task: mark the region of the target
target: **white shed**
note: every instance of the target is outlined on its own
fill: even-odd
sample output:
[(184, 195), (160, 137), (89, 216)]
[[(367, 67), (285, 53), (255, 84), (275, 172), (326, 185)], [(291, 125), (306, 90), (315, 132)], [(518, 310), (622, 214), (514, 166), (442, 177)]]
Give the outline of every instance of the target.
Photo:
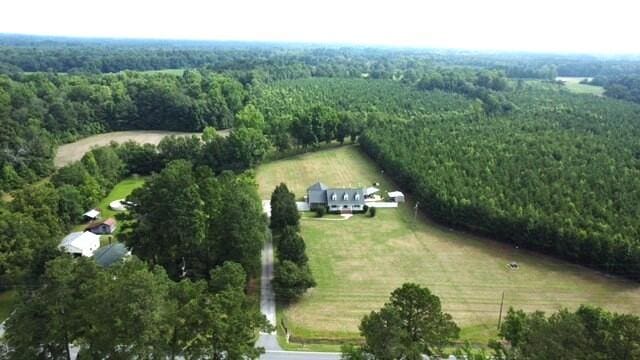
[(404, 194), (402, 192), (398, 191), (391, 191), (393, 192), (388, 192), (388, 195), (393, 201), (398, 202), (404, 202), (405, 200)]
[(91, 220), (95, 220), (100, 217), (100, 211), (96, 209), (92, 209), (81, 215), (85, 218)]
[(87, 231), (83, 232), (74, 232), (67, 235), (60, 243), (59, 248), (64, 251), (73, 255), (91, 257), (94, 251), (100, 247), (100, 236)]
[(367, 187), (364, 191), (364, 193), (365, 197), (369, 197), (380, 191), (381, 190), (375, 187)]

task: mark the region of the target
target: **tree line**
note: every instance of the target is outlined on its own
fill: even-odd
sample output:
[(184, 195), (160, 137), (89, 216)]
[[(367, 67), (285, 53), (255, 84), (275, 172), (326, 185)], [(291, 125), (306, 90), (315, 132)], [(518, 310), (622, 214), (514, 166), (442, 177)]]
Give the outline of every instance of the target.
[(593, 85), (603, 86), (605, 89), (604, 95), (613, 98), (640, 103), (640, 75), (632, 74), (631, 75), (615, 76), (606, 77), (602, 76), (591, 79), (590, 81), (585, 79), (583, 82)]
[[(268, 136), (288, 140), (285, 144), (308, 146), (340, 137), (326, 134), (339, 134), (345, 128), (355, 129), (353, 139), (357, 139), (368, 154), (405, 188), (414, 193), (424, 210), (443, 223), (460, 227), (595, 268), (637, 279), (640, 273), (639, 260), (637, 190), (640, 153), (638, 146), (637, 105), (559, 92), (555, 87), (525, 83), (500, 90), (500, 96), (513, 105), (509, 112), (487, 113), (483, 104), (455, 92), (421, 89), (400, 82), (384, 80), (301, 79), (283, 81), (255, 88), (250, 100), (264, 116)], [(478, 72), (464, 71), (442, 83), (452, 88), (467, 81), (491, 85), (503, 83), (498, 73), (478, 81)]]
[(422, 90), (441, 90), (449, 92), (459, 93), (481, 101), (483, 109), (486, 113), (491, 114), (511, 111), (514, 107), (513, 103), (507, 100), (502, 91), (507, 90), (508, 86), (508, 81), (503, 72), (495, 71), (475, 71), (459, 69), (457, 70), (444, 70), (436, 71), (426, 74), (417, 82), (416, 86)]
[(521, 109), (506, 116), (481, 117), (473, 113), (426, 116), (406, 122), (392, 122), (368, 128), (360, 138), (362, 148), (419, 201), (421, 208), (439, 221), (491, 236), (506, 242), (540, 251), (591, 267), (622, 275), (636, 280), (640, 278), (640, 252), (637, 199), (639, 162), (636, 138), (640, 130), (636, 121), (637, 106), (608, 100), (557, 93), (550, 98), (549, 91), (529, 90), (510, 93), (510, 98)]
[[(267, 136), (286, 140), (284, 145), (312, 146), (323, 141), (341, 140), (341, 129), (353, 129), (352, 138), (358, 140), (364, 150), (403, 186), (415, 194), (423, 209), (439, 221), (595, 268), (637, 279), (640, 274), (639, 261), (637, 190), (640, 153), (638, 146), (637, 105), (561, 92), (553, 87), (528, 83), (511, 86), (499, 91), (501, 97), (514, 105), (509, 112), (487, 113), (483, 104), (453, 92), (438, 90), (421, 90), (403, 83), (383, 80), (300, 79), (256, 87), (251, 101), (264, 115)], [(478, 80), (479, 73), (464, 71), (445, 81), (441, 73), (443, 87), (475, 81), (485, 84), (501, 83), (500, 76)], [(269, 124), (276, 124), (273, 134)]]
[[(20, 303), (6, 325), (7, 355), (9, 359), (46, 358), (66, 358), (71, 343), (79, 346), (83, 355), (95, 358), (165, 357), (184, 356), (194, 358), (256, 357), (261, 349), (254, 348), (255, 333), (270, 328), (253, 299), (246, 294), (248, 281), (259, 275), (261, 250), (267, 228), (255, 182), (247, 169), (259, 162), (263, 154), (255, 152), (255, 139), (243, 137), (250, 129), (241, 126), (226, 138), (219, 137), (213, 128), (207, 128), (201, 137), (167, 137), (157, 146), (131, 142), (93, 149), (79, 161), (61, 168), (48, 180), (27, 186), (16, 192), (13, 201), (1, 204), (0, 271), (0, 289), (19, 289)], [(78, 222), (81, 215), (89, 206), (93, 207), (122, 178), (133, 174), (150, 176), (143, 186), (132, 193), (128, 199), (135, 204), (128, 213), (119, 216), (121, 231), (116, 237), (132, 250), (133, 259), (109, 269), (98, 268), (92, 259), (73, 259), (57, 250), (57, 246), (63, 234)], [(235, 158), (239, 154), (250, 154), (247, 161)], [(237, 147), (250, 146), (251, 150), (245, 151)]]
[(12, 35), (1, 35), (0, 40), (0, 73), (14, 74), (21, 72), (108, 73), (130, 70), (140, 71), (185, 68), (197, 68), (206, 66), (218, 72), (242, 72), (251, 77), (255, 76), (277, 80), (305, 77), (355, 77), (368, 76), (375, 79), (419, 79), (424, 71), (434, 66), (467, 67), (502, 70), (511, 77), (553, 80), (557, 76), (614, 76), (640, 72), (640, 62), (637, 57), (602, 57), (583, 55), (504, 53), (487, 53), (452, 50), (404, 49), (381, 49), (361, 47), (342, 47), (242, 42), (99, 39), (81, 39)]
[(34, 181), (52, 172), (55, 146), (87, 135), (118, 130), (153, 129), (198, 132), (209, 126), (217, 128), (228, 128), (233, 126), (235, 115), (244, 107), (246, 92), (242, 84), (233, 78), (208, 71), (188, 71), (181, 75), (127, 73), (91, 76), (83, 75), (72, 76), (41, 73), (14, 77), (0, 76), (0, 148), (4, 149), (0, 154), (0, 190), (7, 191)]
[(305, 242), (300, 234), (299, 221), (300, 217), (295, 200), (295, 195), (287, 189), (286, 184), (282, 183), (274, 189), (271, 199), (271, 215), (269, 227), (272, 231), (277, 261), (275, 265), (273, 287), (279, 302), (285, 304), (296, 300), (303, 295), (308, 288), (314, 287), (316, 283), (309, 268)]
[(342, 346), (342, 360), (362, 360), (423, 359), (425, 355), (438, 357), (453, 353), (460, 358), (475, 360), (536, 360), (559, 359), (593, 360), (610, 359), (636, 359), (640, 354), (640, 318), (635, 315), (612, 313), (597, 307), (583, 306), (572, 312), (565, 308), (548, 316), (540, 311), (529, 313), (511, 308), (499, 328), (498, 338), (490, 340), (486, 349), (474, 349), (468, 343), (454, 345), (461, 331), (448, 313), (442, 311), (440, 299), (427, 288), (411, 283), (405, 283), (391, 293), (389, 301), (378, 311), (373, 311), (362, 319), (359, 328), (364, 341), (361, 345), (346, 344)]
[(170, 279), (163, 267), (153, 267), (135, 258), (107, 269), (100, 269), (92, 259), (61, 256), (47, 263), (42, 279), (43, 287), (25, 287), (23, 299), (6, 323), (6, 349), (0, 349), (0, 355), (9, 359), (70, 359), (70, 346), (78, 346), (81, 357), (94, 359), (163, 358), (175, 359), (176, 357), (221, 359), (226, 358), (256, 358), (260, 352), (254, 345), (256, 331), (271, 330), (265, 318), (245, 295), (246, 275), (239, 263), (227, 262), (211, 270), (210, 280), (191, 281), (187, 279), (177, 282)]

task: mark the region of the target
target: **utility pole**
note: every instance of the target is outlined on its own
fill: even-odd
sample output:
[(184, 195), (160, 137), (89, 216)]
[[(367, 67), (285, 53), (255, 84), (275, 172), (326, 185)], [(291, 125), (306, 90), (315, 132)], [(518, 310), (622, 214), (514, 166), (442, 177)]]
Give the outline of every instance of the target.
[(500, 309), (498, 323), (497, 329), (500, 330), (501, 324), (502, 313), (503, 309), (504, 297), (504, 291), (503, 291), (500, 305)]

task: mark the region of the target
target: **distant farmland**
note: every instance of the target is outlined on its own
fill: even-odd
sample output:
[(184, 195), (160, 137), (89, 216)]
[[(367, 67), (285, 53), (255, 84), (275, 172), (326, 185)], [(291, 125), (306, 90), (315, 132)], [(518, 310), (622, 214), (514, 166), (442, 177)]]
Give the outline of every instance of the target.
[(600, 86), (590, 85), (579, 83), (585, 79), (590, 79), (592, 78), (576, 77), (559, 77), (555, 79), (561, 81), (565, 82), (564, 86), (567, 90), (574, 93), (585, 94), (590, 94), (600, 96), (604, 95), (604, 88)]
[(127, 131), (113, 132), (91, 136), (71, 143), (60, 146), (57, 151), (54, 163), (57, 168), (61, 167), (73, 162), (81, 159), (84, 154), (94, 147), (104, 146), (113, 141), (118, 143), (122, 143), (131, 140), (141, 143), (145, 143), (158, 144), (164, 137), (172, 135), (184, 136), (191, 135), (199, 135), (199, 133), (191, 133), (164, 131), (149, 131), (143, 130), (141, 131)]

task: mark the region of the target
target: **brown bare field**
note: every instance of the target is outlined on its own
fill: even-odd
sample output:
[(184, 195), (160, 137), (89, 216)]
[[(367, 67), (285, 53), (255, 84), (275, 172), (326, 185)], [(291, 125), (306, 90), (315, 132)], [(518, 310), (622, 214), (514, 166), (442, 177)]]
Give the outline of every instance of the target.
[[(131, 140), (141, 143), (145, 143), (158, 144), (164, 137), (172, 135), (183, 136), (198, 135), (201, 133), (192, 133), (148, 130), (142, 130), (138, 131), (125, 131), (113, 132), (91, 136), (84, 138), (72, 143), (61, 145), (58, 149), (54, 161), (54, 165), (58, 168), (81, 159), (84, 154), (94, 147), (105, 146), (112, 142), (122, 143)], [(218, 132), (225, 137), (228, 134), (228, 130)]]
[[(444, 310), (450, 313), (463, 330), (463, 339), (482, 344), (495, 335), (501, 296), (504, 291), (505, 312), (511, 306), (529, 311), (540, 310), (552, 312), (564, 307), (574, 309), (581, 304), (597, 305), (616, 312), (640, 313), (640, 284), (608, 276), (586, 268), (463, 232), (455, 231), (434, 223), (422, 215), (414, 220), (413, 203), (408, 202), (395, 209), (379, 209), (375, 218), (358, 215), (346, 221), (320, 221), (303, 216), (301, 229), (306, 242), (311, 268), (318, 284), (297, 303), (280, 311), (293, 335), (306, 341), (339, 341), (358, 337), (358, 325), (363, 315), (379, 308), (388, 298), (391, 291), (405, 282), (415, 282), (428, 287), (442, 299)], [(267, 200), (276, 185), (284, 181), (297, 197), (303, 196), (307, 187), (319, 179), (330, 186), (351, 185), (366, 185), (379, 181), (383, 190), (395, 190), (393, 183), (355, 146), (346, 146), (267, 163), (258, 168), (257, 175), (261, 196)], [(507, 265), (514, 260), (520, 268), (512, 271)]]

